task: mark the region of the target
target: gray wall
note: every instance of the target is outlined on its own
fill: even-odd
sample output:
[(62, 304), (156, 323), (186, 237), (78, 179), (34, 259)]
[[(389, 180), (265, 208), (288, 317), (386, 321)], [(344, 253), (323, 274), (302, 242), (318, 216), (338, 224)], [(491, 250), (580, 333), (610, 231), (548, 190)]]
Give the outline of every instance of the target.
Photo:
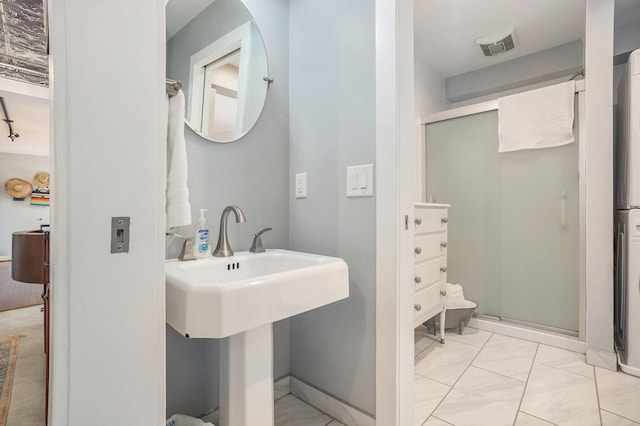
[[(20, 230), (39, 229), (40, 224), (49, 224), (50, 212), (50, 206), (30, 206), (30, 196), (23, 201), (14, 201), (12, 197), (8, 195), (3, 186), (0, 190), (0, 256), (11, 256), (11, 233)], [(4, 185), (7, 180), (13, 178), (19, 178), (32, 183), (36, 172), (50, 170), (50, 157), (0, 153), (0, 184)]]
[(567, 77), (584, 69), (583, 42), (579, 40), (495, 65), (450, 77), (445, 80), (445, 91), (446, 99), (450, 102), (463, 102), (474, 98), (520, 88), (544, 82), (561, 77)]
[(375, 198), (345, 198), (346, 166), (373, 163), (375, 156), (375, 3), (367, 0), (353, 0), (346, 2), (337, 0), (313, 1), (294, 1), (290, 3), (290, 161), (289, 191), (293, 194), (293, 175), (307, 171), (307, 199), (295, 199), (291, 194), (290, 209), (290, 245), (292, 249), (342, 257), (349, 265), (350, 291), (349, 298), (290, 319), (290, 357), (292, 375), (333, 396), (370, 414), (375, 412)]
[[(238, 225), (231, 219), (229, 226), (230, 245), (236, 251), (248, 250), (255, 232), (268, 226), (274, 229), (262, 237), (267, 248), (287, 248), (289, 239), (288, 217), (289, 121), (288, 4), (287, 0), (246, 0), (245, 4), (253, 15), (261, 31), (267, 51), (270, 74), (276, 81), (270, 87), (263, 113), (256, 125), (245, 137), (233, 143), (219, 144), (206, 141), (187, 128), (186, 139), (188, 155), (190, 200), (195, 220), (201, 208), (207, 208), (211, 243), (216, 244), (220, 214), (225, 206), (233, 204), (242, 207), (248, 222)], [(179, 413), (199, 415), (218, 406), (218, 375), (219, 353), (217, 340), (185, 339), (167, 325), (167, 414)], [(188, 60), (187, 40), (201, 28), (185, 28), (170, 40), (167, 58), (167, 76), (185, 81), (189, 78), (174, 71), (177, 61)], [(289, 374), (288, 321), (283, 321), (274, 326), (274, 370), (276, 378)], [(219, 12), (208, 10), (209, 14), (206, 20), (197, 24), (206, 26), (207, 32), (218, 28), (223, 34), (235, 27)], [(167, 256), (177, 256), (177, 242), (168, 242)], [(211, 7), (230, 8), (228, 0), (217, 0)], [(193, 236), (193, 227), (183, 227), (180, 231)]]

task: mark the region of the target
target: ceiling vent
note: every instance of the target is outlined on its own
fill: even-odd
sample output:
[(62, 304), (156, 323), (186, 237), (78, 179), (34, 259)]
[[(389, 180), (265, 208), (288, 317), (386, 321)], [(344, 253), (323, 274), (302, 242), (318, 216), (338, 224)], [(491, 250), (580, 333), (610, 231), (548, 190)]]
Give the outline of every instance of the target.
[(501, 32), (481, 37), (475, 41), (480, 47), (485, 56), (496, 56), (507, 52), (515, 47), (515, 34), (513, 28), (509, 28)]

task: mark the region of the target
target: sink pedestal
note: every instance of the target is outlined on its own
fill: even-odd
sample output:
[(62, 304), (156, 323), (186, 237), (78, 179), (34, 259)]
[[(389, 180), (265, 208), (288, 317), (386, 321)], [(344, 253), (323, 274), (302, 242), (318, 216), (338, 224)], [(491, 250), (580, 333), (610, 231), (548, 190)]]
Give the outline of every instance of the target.
[(274, 426), (273, 332), (273, 324), (269, 323), (222, 339), (220, 347), (220, 426)]

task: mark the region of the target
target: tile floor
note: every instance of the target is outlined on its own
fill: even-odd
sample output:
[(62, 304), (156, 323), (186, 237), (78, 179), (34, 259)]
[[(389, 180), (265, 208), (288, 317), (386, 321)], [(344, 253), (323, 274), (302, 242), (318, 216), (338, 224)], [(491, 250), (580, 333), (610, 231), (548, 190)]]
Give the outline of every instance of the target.
[[(469, 328), (461, 335), (447, 334), (446, 344), (442, 345), (433, 340), (424, 327), (420, 327), (415, 331), (414, 424), (429, 426), (454, 425), (492, 426), (509, 425), (523, 426), (552, 425), (589, 425), (622, 426), (640, 425), (640, 378), (587, 365), (583, 355), (540, 344)], [(22, 334), (8, 424), (43, 424), (43, 409), (32, 409), (43, 404), (43, 387), (44, 368), (33, 369), (34, 365), (42, 364), (41, 314), (38, 306), (14, 311), (9, 315), (0, 315), (0, 329)], [(340, 426), (340, 423), (292, 395), (280, 393), (275, 405), (276, 426)]]
[(585, 363), (584, 355), (536, 343), (466, 327), (464, 334), (447, 333), (446, 343), (441, 345), (421, 326), (415, 330), (414, 413), (414, 425), (436, 426), (445, 425), (499, 426), (504, 425), (528, 426), (559, 425), (590, 425), (621, 426), (640, 425), (640, 379), (620, 372), (614, 372), (590, 366)]
[[(292, 394), (286, 393), (275, 400), (274, 413), (274, 426), (345, 426), (340, 422), (332, 418), (326, 414), (296, 397)], [(218, 410), (208, 416), (202, 418), (203, 421), (218, 425)]]

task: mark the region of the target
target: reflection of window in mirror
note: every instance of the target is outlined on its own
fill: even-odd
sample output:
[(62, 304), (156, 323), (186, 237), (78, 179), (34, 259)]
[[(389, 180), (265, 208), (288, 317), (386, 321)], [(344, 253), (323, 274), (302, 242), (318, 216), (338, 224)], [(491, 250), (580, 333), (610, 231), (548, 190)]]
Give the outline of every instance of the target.
[(202, 133), (213, 140), (226, 140), (238, 137), (241, 130), (241, 125), (238, 121), (238, 88), (239, 84), (240, 48), (205, 66), (205, 75), (202, 114)]

